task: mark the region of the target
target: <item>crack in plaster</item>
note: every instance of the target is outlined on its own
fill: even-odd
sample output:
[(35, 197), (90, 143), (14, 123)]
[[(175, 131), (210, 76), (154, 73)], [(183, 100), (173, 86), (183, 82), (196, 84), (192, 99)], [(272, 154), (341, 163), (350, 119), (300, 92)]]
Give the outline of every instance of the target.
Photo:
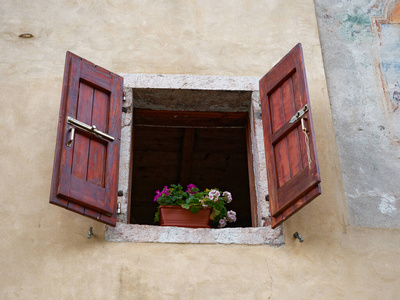
[(272, 296), (273, 292), (273, 278), (271, 273), (270, 268), (268, 261), (269, 260), (265, 260), (267, 266), (267, 270), (270, 278), (270, 294), (268, 298), (268, 300), (270, 300)]

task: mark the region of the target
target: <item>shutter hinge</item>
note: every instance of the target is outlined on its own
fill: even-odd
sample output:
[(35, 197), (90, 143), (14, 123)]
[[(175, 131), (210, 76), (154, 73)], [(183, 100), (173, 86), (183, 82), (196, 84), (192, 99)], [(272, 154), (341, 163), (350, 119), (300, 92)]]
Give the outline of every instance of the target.
[(122, 112), (127, 113), (128, 112), (128, 108), (124, 107), (122, 107)]
[[(120, 214), (121, 212), (121, 204), (118, 200), (117, 202), (117, 214)], [(118, 195), (117, 193), (118, 197), (119, 197), (123, 196), (123, 192), (122, 190), (118, 190)]]
[(265, 196), (265, 200), (268, 202), (269, 202), (269, 194)]
[(124, 91), (123, 94), (122, 100), (125, 101), (126, 101), (126, 95)]

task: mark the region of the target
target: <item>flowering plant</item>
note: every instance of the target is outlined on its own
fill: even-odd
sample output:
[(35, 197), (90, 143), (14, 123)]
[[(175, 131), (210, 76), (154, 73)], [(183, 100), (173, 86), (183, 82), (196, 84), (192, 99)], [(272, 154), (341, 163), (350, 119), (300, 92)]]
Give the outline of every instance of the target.
[[(193, 184), (188, 184), (185, 191), (180, 184), (176, 185), (173, 184), (169, 187), (165, 186), (161, 191), (157, 190), (154, 199), (160, 205), (176, 205), (189, 210), (193, 213), (197, 213), (202, 208), (211, 207), (212, 211), (210, 215), (210, 220), (219, 227), (221, 228), (226, 226), (228, 222), (231, 223), (236, 221), (236, 213), (232, 210), (228, 211), (225, 206), (232, 201), (232, 196), (230, 192), (226, 191), (222, 193), (217, 189), (208, 189), (201, 191)], [(158, 210), (153, 221), (157, 222), (159, 219), (159, 211)]]

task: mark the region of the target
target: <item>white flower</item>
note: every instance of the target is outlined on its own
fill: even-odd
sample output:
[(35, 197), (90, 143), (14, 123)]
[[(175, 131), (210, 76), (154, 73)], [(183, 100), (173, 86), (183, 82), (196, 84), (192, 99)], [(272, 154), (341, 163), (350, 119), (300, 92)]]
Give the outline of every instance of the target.
[(218, 190), (212, 189), (209, 193), (208, 197), (210, 200), (214, 200), (214, 202), (217, 202), (220, 195), (220, 192)]
[(219, 221), (219, 227), (221, 228), (225, 227), (227, 223), (225, 218), (221, 219)]
[(230, 192), (226, 191), (224, 193), (223, 191), (223, 196), (226, 197), (227, 197), (227, 203), (230, 203), (232, 200), (232, 196)]
[(237, 220), (236, 216), (236, 212), (232, 210), (231, 210), (227, 212), (227, 218), (230, 223), (235, 222)]

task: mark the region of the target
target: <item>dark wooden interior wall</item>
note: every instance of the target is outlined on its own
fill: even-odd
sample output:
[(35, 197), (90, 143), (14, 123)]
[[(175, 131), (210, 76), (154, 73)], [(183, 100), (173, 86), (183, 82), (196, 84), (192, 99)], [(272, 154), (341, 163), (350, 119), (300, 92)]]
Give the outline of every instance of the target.
[(216, 187), (223, 191), (228, 190), (233, 194), (233, 201), (227, 207), (238, 212), (238, 221), (230, 226), (247, 227), (252, 226), (251, 219), (249, 183), (247, 161), (246, 138), (246, 130), (244, 126), (237, 128), (197, 128), (193, 129), (164, 127), (141, 126), (137, 124), (134, 128), (134, 144), (132, 179), (131, 212), (131, 223), (146, 224), (154, 224), (153, 220), (157, 207), (153, 200), (156, 190), (161, 190), (163, 186), (175, 183), (181, 183), (182, 171), (189, 168), (183, 168), (182, 162), (185, 145), (185, 132), (187, 142), (188, 130), (194, 132), (194, 141), (191, 155), (184, 155), (191, 160), (188, 178), (184, 179), (185, 183), (193, 183), (201, 189)]

